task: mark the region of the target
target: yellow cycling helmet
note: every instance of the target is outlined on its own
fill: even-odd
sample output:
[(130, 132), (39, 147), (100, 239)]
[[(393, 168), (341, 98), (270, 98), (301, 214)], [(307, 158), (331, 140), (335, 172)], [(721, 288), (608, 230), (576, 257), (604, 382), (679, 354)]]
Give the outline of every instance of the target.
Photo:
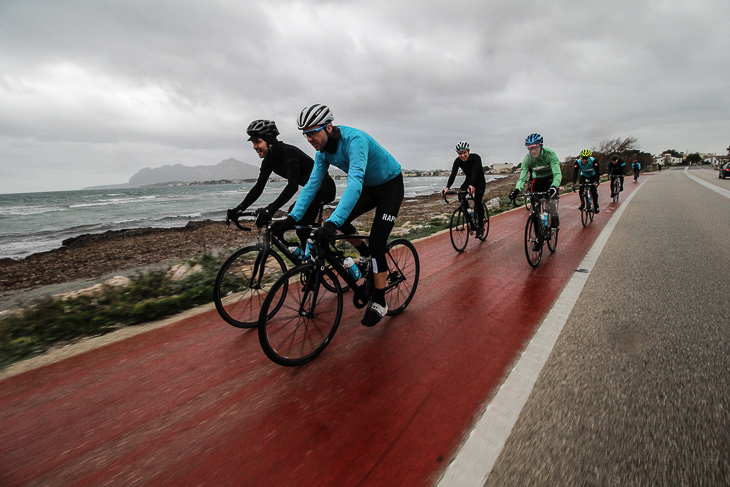
[(592, 156), (592, 152), (590, 150), (586, 149), (585, 148), (582, 152), (581, 150), (580, 157), (583, 158), (589, 158)]

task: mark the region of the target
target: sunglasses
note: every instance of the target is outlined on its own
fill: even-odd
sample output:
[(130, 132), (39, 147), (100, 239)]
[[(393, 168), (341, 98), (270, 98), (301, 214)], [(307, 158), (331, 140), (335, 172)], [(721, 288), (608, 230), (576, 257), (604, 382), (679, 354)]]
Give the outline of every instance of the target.
[(321, 127), (316, 129), (313, 129), (302, 132), (302, 135), (306, 138), (308, 138), (310, 136), (312, 136), (318, 132), (324, 129), (327, 125), (325, 125)]
[(528, 145), (527, 148), (528, 152), (530, 150), (536, 149), (541, 147), (541, 145), (539, 144), (534, 144), (532, 145)]

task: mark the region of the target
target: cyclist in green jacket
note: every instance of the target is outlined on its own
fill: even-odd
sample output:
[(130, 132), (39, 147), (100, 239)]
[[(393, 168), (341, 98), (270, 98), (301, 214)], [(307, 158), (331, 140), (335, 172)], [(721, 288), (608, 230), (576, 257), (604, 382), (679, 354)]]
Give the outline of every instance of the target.
[(509, 195), (510, 199), (514, 200), (523, 188), (531, 170), (534, 178), (529, 192), (548, 192), (548, 200), (547, 210), (551, 215), (551, 227), (558, 228), (559, 224), (558, 205), (558, 190), (562, 177), (558, 156), (555, 152), (543, 146), (543, 137), (537, 133), (533, 133), (526, 138), (525, 145), (529, 153), (523, 160), (521, 164), (521, 173), (515, 188)]

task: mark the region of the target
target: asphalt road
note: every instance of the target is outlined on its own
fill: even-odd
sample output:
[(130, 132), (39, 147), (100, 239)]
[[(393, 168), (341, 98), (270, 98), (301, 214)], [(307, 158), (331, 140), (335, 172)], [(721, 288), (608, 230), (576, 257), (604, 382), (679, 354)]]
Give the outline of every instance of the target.
[[(631, 485), (730, 485), (730, 199), (699, 184), (677, 168), (653, 176), (637, 191), (615, 228), (593, 270), (525, 406), (487, 480), (486, 486)], [(730, 182), (717, 179), (716, 172), (693, 168), (689, 174), (730, 191)]]

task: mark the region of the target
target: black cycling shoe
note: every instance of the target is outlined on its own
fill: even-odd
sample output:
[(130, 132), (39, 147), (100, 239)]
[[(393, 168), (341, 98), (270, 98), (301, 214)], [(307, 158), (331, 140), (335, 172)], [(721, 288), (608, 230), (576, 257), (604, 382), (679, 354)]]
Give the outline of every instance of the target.
[(386, 302), (384, 306), (372, 301), (368, 305), (364, 316), (361, 322), (362, 325), (370, 327), (374, 326), (380, 321), (382, 317), (386, 315), (388, 311), (388, 306)]
[(595, 206), (594, 212), (595, 214), (599, 214), (600, 212), (600, 210), (598, 206)]
[(484, 226), (481, 226), (477, 228), (476, 234), (476, 238), (478, 239), (482, 239), (484, 235)]
[(580, 205), (578, 209), (581, 211), (585, 209), (584, 205)]

